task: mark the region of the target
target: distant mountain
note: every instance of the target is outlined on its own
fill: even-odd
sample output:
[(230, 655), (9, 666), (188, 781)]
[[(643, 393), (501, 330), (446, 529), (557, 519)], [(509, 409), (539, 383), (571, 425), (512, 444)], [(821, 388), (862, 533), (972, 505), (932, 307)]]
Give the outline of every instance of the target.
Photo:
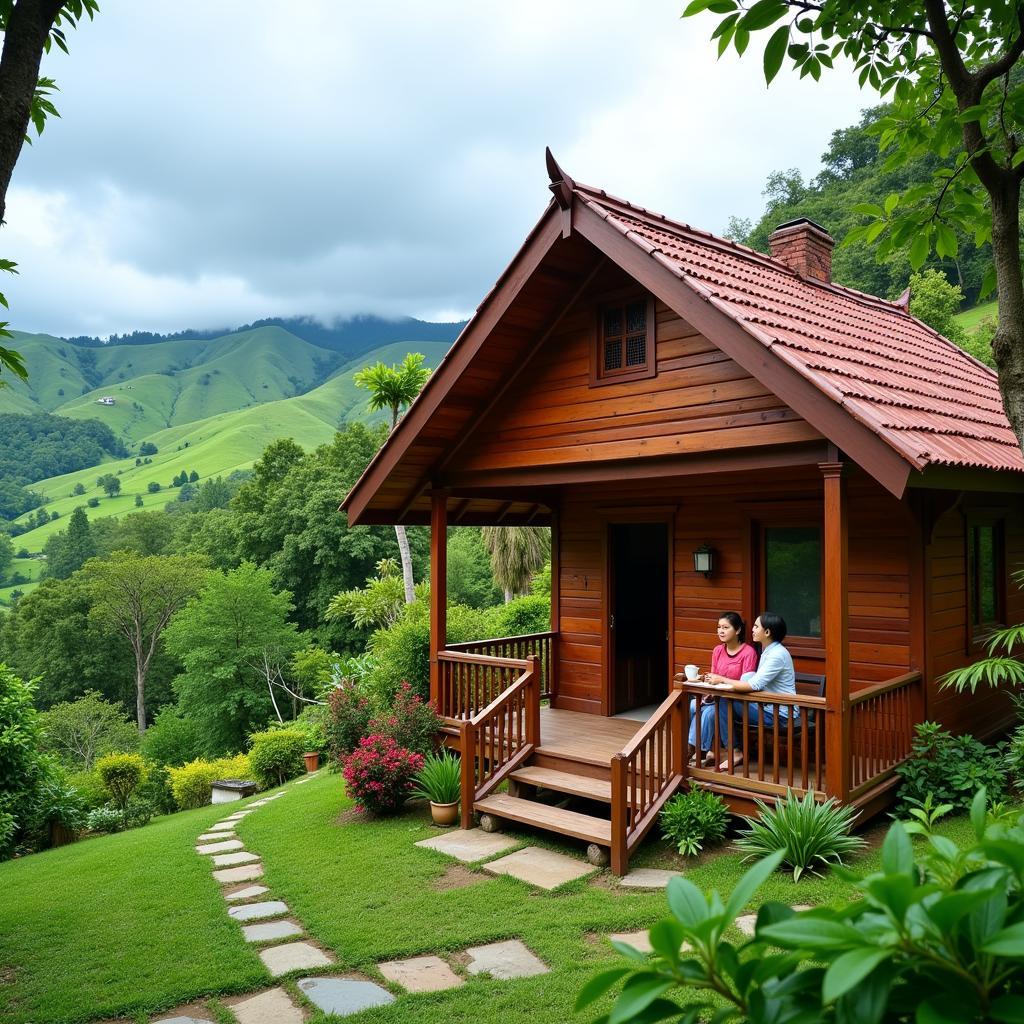
[(354, 355), (394, 342), (411, 340), (451, 342), (465, 325), (465, 321), (445, 323), (428, 322), (409, 317), (389, 319), (371, 315), (358, 315), (349, 319), (337, 320), (327, 325), (311, 317), (267, 318), (233, 329), (222, 328), (201, 330), (188, 329), (172, 334), (157, 334), (142, 332), (112, 336), (106, 341), (97, 337), (85, 336), (63, 339), (79, 347), (94, 348), (149, 345), (172, 341), (208, 340), (249, 332), (257, 328), (276, 327), (312, 344), (331, 351)]

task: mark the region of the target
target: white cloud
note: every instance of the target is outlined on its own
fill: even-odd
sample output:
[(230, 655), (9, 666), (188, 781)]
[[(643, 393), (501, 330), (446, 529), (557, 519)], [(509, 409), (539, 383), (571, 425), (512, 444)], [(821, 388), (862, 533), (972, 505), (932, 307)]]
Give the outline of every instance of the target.
[(97, 20), (74, 33), (71, 56), (48, 55), (43, 70), (59, 80), (61, 116), (22, 157), (10, 195), (1, 254), (19, 261), (23, 273), (6, 288), (17, 327), (63, 334), (233, 324), (265, 316), (308, 313), (325, 318), (359, 312), (447, 316), (471, 311), (499, 275), (548, 200), (542, 150), (549, 143), (567, 170), (580, 179), (711, 230), (722, 230), (729, 214), (759, 214), (762, 183), (770, 171), (795, 165), (810, 175), (833, 130), (850, 123), (870, 100), (841, 71), (816, 84), (783, 75), (766, 91), (757, 54), (715, 61), (710, 18), (678, 20), (683, 0), (492, 3), (450, 2), (361, 5), (299, 0), (285, 7), (267, 0), (179, 0), (173, 9), (123, 0), (107, 0)]

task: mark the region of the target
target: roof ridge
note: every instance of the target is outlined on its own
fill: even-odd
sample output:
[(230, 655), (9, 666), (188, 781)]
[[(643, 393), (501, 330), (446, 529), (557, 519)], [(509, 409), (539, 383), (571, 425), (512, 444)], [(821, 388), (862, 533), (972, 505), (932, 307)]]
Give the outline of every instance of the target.
[(896, 302), (831, 281), (825, 282), (801, 275), (786, 264), (764, 253), (736, 241), (724, 238), (713, 233), (640, 206), (620, 197), (614, 196), (602, 189), (576, 182), (574, 190), (624, 207), (635, 215), (656, 220), (679, 229), (697, 238), (705, 244), (709, 241), (717, 247), (735, 251), (777, 271), (794, 277), (812, 286), (850, 296), (868, 305), (878, 306), (905, 316), (909, 316), (907, 310)]

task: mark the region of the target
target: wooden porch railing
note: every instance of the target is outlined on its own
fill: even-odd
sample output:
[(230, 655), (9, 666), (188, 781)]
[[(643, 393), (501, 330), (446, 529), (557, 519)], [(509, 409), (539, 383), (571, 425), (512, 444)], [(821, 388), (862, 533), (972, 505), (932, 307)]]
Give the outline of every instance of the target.
[(634, 736), (623, 750), (613, 756), (611, 764), (611, 866), (614, 874), (625, 874), (630, 853), (654, 823), (664, 803), (676, 792), (683, 780), (685, 749), (682, 708), (685, 703), (683, 691), (674, 688), (656, 712)]
[(527, 668), (527, 659), (515, 659), (449, 650), (438, 652), (438, 681), (437, 712), (450, 725), (470, 719), (493, 702), (499, 695), (510, 688)]
[[(684, 736), (688, 738), (692, 717), (697, 718), (695, 766), (685, 769), (688, 777), (714, 783), (726, 783), (733, 787), (768, 796), (785, 795), (787, 788), (801, 794), (810, 791), (820, 795), (825, 794), (825, 697), (793, 694), (780, 701), (778, 694), (723, 692), (702, 684), (686, 683), (682, 689), (686, 696), (682, 711)], [(726, 736), (720, 737), (716, 726), (710, 750), (701, 748), (700, 725), (701, 699), (705, 697), (713, 697), (711, 707), (718, 721), (719, 702), (730, 702)], [(711, 768), (702, 767), (702, 762), (706, 753), (712, 753), (714, 763)], [(772, 723), (765, 725), (763, 710), (769, 708)], [(691, 710), (692, 701), (696, 701), (696, 717)]]
[(540, 731), (539, 660), (534, 654), (519, 662), (520, 672), (511, 685), (500, 691), (486, 707), (459, 723), (461, 763), (461, 811), (463, 828), (472, 828), (474, 803), (488, 794), (512, 771), (524, 761), (539, 744)]
[(853, 692), (850, 698), (851, 730), (851, 798), (867, 791), (892, 775), (896, 766), (910, 754), (914, 730), (917, 723), (922, 677), (920, 672), (914, 672)]
[(554, 655), (557, 633), (549, 631), (494, 639), (487, 639), (447, 645), (446, 650), (450, 652), (479, 655), (496, 658), (522, 660), (533, 654), (539, 658), (541, 675), (541, 699), (550, 699), (554, 687), (555, 673)]

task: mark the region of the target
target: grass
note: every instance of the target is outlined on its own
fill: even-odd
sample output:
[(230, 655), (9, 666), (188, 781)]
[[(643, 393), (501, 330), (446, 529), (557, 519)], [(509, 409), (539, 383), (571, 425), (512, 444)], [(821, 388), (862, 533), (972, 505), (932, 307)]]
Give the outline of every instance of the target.
[(955, 319), (969, 332), (975, 330), (984, 319), (997, 317), (997, 302), (993, 300), (964, 311), (957, 315)]
[[(263, 859), (269, 898), (283, 899), (310, 936), (337, 957), (336, 974), (356, 971), (383, 982), (375, 964), (388, 959), (438, 952), (458, 953), (473, 945), (517, 937), (552, 968), (549, 974), (508, 982), (472, 976), (458, 990), (413, 996), (395, 988), (396, 1003), (353, 1017), (361, 1024), (505, 1023), (510, 1020), (571, 1021), (576, 993), (594, 973), (618, 960), (602, 935), (648, 927), (667, 913), (665, 894), (617, 888), (606, 873), (548, 893), (471, 867), (473, 885), (446, 889), (442, 880), (455, 861), (413, 845), (419, 839), (437, 834), (423, 805), (393, 819), (367, 822), (353, 815), (339, 776), (324, 774), (238, 822), (238, 836)], [(270, 985), (270, 979), (230, 918), (206, 861), (191, 850), (198, 833), (225, 809), (207, 808), (158, 820), (139, 831), (94, 840), (0, 866), (0, 1017), (7, 1024), (68, 1024), (103, 1017), (157, 1012), (204, 996), (224, 996)], [(657, 840), (647, 842), (634, 865), (682, 868), (699, 887), (729, 892), (746, 867), (728, 847), (686, 863)], [(766, 883), (756, 899), (827, 904), (850, 895), (853, 889), (837, 877), (807, 876), (798, 884), (780, 872)], [(970, 825), (962, 818), (946, 823), (942, 830), (956, 840), (967, 841)], [(849, 863), (859, 870), (874, 870), (879, 856), (877, 845)], [(567, 851), (566, 844), (523, 833), (521, 841)], [(325, 1017), (314, 1013), (309, 1024), (325, 1024)], [(293, 978), (284, 983), (300, 999)]]

